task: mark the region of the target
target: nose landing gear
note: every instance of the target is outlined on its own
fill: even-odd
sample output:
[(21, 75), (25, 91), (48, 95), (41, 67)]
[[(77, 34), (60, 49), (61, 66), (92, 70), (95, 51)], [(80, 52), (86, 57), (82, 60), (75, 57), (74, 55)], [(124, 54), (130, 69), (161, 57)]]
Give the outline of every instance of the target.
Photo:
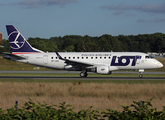
[(143, 76), (140, 72), (139, 74), (139, 78), (142, 78)]
[(139, 69), (139, 78), (142, 78), (143, 77), (142, 73), (144, 72), (144, 69)]

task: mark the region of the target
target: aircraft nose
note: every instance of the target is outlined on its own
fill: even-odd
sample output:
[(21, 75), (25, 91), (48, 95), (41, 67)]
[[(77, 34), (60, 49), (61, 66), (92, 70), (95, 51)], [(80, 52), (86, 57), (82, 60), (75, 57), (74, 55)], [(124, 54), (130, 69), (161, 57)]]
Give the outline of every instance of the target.
[(163, 65), (160, 61), (158, 64), (159, 69), (160, 68), (164, 66)]
[(157, 60), (155, 60), (155, 64), (157, 67), (158, 68), (164, 67), (163, 66), (163, 64)]

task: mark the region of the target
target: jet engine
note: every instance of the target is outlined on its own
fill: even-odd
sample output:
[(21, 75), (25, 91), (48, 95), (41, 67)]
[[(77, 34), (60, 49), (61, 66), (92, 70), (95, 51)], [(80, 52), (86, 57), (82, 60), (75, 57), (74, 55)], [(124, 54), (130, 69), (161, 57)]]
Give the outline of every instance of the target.
[(96, 73), (99, 74), (111, 74), (111, 72), (109, 66), (98, 66), (96, 69)]
[(98, 66), (96, 67), (91, 69), (91, 71), (96, 73), (99, 74), (111, 74), (111, 72), (109, 68), (109, 66)]
[(91, 69), (91, 71), (96, 73), (99, 74), (111, 74), (113, 72), (111, 71), (118, 70), (118, 67), (114, 66), (98, 66), (96, 67)]

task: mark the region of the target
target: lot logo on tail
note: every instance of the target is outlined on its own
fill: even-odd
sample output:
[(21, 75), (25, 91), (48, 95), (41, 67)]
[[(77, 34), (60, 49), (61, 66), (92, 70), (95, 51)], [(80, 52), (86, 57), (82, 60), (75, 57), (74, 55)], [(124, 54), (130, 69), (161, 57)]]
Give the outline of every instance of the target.
[(22, 46), (23, 48), (23, 46), (25, 42), (25, 40), (18, 31), (15, 31), (13, 32), (9, 35), (10, 45), (12, 49), (20, 49)]

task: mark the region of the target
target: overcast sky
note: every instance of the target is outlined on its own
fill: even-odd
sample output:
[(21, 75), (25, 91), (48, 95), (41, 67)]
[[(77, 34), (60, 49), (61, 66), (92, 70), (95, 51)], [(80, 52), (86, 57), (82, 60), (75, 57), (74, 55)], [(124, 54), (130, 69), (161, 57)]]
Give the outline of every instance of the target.
[(128, 35), (149, 34), (158, 32), (165, 33), (165, 0), (0, 0), (0, 30), (3, 34), (3, 38), (5, 39), (9, 38), (7, 36), (5, 25), (13, 25), (22, 33), (25, 38), (34, 37), (46, 38), (55, 37), (61, 36), (62, 37), (66, 35), (78, 35), (85, 36), (83, 35), (96, 36), (100, 36), (104, 34), (109, 34), (114, 36), (123, 35)]

